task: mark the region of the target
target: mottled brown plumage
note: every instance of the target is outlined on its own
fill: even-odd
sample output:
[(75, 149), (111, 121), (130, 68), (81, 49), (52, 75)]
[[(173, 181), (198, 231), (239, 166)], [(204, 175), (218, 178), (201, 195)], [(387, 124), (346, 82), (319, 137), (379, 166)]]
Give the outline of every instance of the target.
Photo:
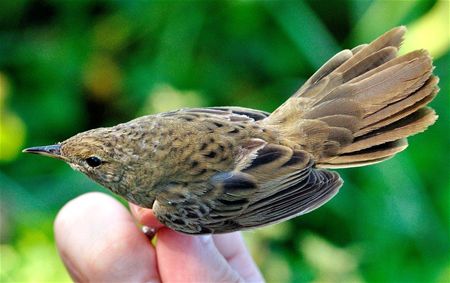
[(435, 112), (426, 106), (438, 92), (438, 78), (432, 75), (432, 62), (427, 52), (422, 50), (397, 57), (397, 52), (406, 29), (401, 26), (388, 32), (371, 43), (338, 53), (319, 70), (289, 99), (271, 114), (256, 110), (234, 107), (186, 109), (142, 117), (110, 128), (100, 128), (81, 133), (57, 145), (31, 148), (24, 151), (47, 155), (64, 160), (70, 165), (129, 201), (144, 207), (152, 208), (161, 222), (178, 231), (191, 234), (220, 233), (257, 227), (285, 220), (308, 212), (322, 205), (336, 194), (343, 183), (338, 174), (324, 169), (360, 166), (375, 163), (389, 158), (407, 147), (406, 137), (424, 130), (436, 120)]

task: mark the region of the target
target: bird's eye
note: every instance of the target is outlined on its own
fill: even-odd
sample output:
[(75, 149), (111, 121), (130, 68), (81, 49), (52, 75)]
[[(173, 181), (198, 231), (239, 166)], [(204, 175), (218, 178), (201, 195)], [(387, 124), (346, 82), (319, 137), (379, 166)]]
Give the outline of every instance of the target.
[(86, 158), (86, 160), (85, 160), (87, 164), (91, 167), (97, 167), (102, 164), (102, 163), (101, 159), (95, 156), (91, 156), (91, 157)]

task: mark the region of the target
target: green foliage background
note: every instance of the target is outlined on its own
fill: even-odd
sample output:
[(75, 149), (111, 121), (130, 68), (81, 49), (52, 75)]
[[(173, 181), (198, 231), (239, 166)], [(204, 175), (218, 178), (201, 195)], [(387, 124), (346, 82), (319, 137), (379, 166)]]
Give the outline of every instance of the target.
[(58, 161), (20, 154), (20, 150), (26, 146), (50, 144), (63, 140), (78, 132), (95, 127), (113, 125), (144, 114), (191, 106), (238, 105), (271, 111), (289, 97), (317, 68), (337, 51), (369, 41), (390, 28), (402, 24), (409, 26), (405, 50), (428, 48), (435, 59), (435, 72), (441, 79), (441, 92), (431, 104), (441, 117), (427, 132), (410, 139), (410, 148), (389, 161), (371, 167), (343, 170), (342, 174), (346, 182), (339, 195), (319, 210), (288, 222), (246, 233), (246, 238), (257, 262), (269, 282), (450, 282), (450, 212), (449, 57), (449, 1), (263, 1), (36, 1), (20, 0), (0, 2), (0, 187), (1, 191), (0, 282), (21, 281), (36, 282), (69, 280), (54, 248), (52, 222), (57, 212), (67, 201), (87, 191), (107, 191)]

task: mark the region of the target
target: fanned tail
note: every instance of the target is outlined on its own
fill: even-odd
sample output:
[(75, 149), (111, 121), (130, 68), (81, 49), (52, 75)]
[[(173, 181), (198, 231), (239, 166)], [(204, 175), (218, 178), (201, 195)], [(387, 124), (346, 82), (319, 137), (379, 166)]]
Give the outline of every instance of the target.
[(423, 131), (437, 120), (434, 110), (425, 106), (436, 96), (438, 89), (438, 78), (432, 74), (433, 69), (432, 60), (426, 50), (419, 50), (397, 57), (397, 53), (406, 31), (406, 27), (399, 27), (391, 30), (369, 44), (361, 45), (351, 50), (344, 50), (337, 54), (326, 63), (289, 99), (262, 122), (269, 126), (275, 126), (283, 136), (314, 155), (318, 167), (335, 168), (360, 166), (380, 162), (407, 148), (407, 137)]

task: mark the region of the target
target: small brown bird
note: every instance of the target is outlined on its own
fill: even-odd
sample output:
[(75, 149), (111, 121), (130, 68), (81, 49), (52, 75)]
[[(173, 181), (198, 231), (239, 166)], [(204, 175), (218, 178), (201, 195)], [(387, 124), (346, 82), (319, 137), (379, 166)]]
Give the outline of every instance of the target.
[(25, 152), (41, 154), (60, 159), (127, 200), (140, 206), (152, 209), (159, 220), (172, 229), (189, 234), (222, 233), (262, 226), (286, 220), (309, 212), (324, 204), (337, 193), (343, 182), (337, 173), (325, 169), (363, 166), (386, 160), (407, 147), (406, 137), (423, 131), (437, 119), (434, 111), (426, 106), (438, 92), (438, 78), (432, 74), (432, 61), (426, 50), (419, 50), (397, 57), (406, 27), (397, 27), (386, 33), (371, 43), (340, 52), (327, 62), (290, 98), (271, 114), (261, 111), (237, 107), (193, 108), (146, 116), (113, 127), (95, 129), (78, 134), (56, 145), (28, 148)]

